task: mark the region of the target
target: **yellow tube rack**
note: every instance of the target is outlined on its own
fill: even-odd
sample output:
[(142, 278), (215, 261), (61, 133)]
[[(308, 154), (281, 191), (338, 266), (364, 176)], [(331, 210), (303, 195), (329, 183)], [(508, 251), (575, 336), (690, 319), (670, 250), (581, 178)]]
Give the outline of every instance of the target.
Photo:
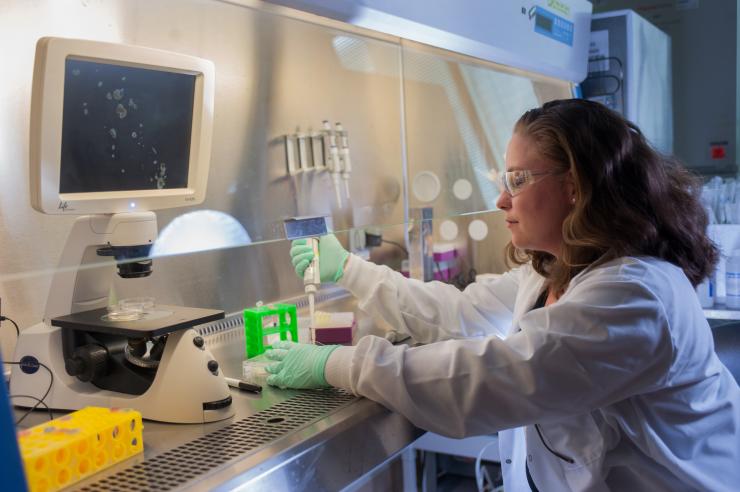
[(75, 483), (97, 472), (143, 451), (142, 420), (140, 412), (130, 409), (115, 409), (95, 407), (87, 407), (53, 420), (18, 432), (18, 441), (29, 490), (33, 492), (48, 492), (55, 491)]

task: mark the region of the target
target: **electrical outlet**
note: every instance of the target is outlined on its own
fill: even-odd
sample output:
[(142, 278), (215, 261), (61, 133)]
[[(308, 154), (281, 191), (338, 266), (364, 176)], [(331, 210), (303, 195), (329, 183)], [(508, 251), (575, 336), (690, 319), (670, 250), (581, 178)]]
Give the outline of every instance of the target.
[(366, 248), (366, 238), (365, 231), (362, 229), (356, 228), (358, 229), (351, 229), (349, 233), (349, 248), (352, 253), (362, 250)]
[(366, 243), (367, 247), (376, 247), (382, 245), (382, 234), (381, 230), (376, 228), (374, 228), (365, 230)]

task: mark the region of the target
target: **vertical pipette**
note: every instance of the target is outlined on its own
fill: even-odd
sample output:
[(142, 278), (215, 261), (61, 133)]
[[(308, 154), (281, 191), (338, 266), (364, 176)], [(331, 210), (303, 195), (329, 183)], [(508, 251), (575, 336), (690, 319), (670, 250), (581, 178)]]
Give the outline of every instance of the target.
[(298, 132), (295, 136), (297, 140), (298, 146), (298, 151), (299, 165), (300, 169), (305, 171), (309, 170), (309, 162), (307, 144), (307, 139), (309, 138), (309, 134), (302, 132)]
[(315, 313), (315, 294), (320, 284), (319, 248), (319, 240), (315, 237), (311, 237), (307, 239), (307, 243), (312, 247), (314, 255), (311, 262), (304, 272), (304, 288), (308, 298), (309, 304), (309, 330), (311, 343), (315, 343), (314, 321)]
[(342, 171), (341, 176), (344, 182), (346, 197), (349, 201), (350, 197), (350, 193), (349, 182), (351, 170), (351, 163), (347, 132), (343, 130), (341, 123), (337, 121), (336, 126), (336, 131), (339, 136), (341, 145), (340, 152), (342, 159)]
[(332, 129), (330, 123), (325, 119), (323, 123), (324, 131), (329, 135), (329, 144), (328, 165), (334, 187), (338, 207), (342, 208), (342, 201), (340, 189), (340, 183), (341, 167), (339, 155), (339, 150), (336, 141), (336, 135)]

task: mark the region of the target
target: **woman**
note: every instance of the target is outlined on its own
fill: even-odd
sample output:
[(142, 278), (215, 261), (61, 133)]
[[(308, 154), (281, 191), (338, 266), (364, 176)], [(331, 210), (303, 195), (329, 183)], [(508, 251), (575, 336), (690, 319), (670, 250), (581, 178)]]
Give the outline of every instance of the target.
[[(285, 344), (271, 355), (279, 360), (268, 382), (283, 387), (317, 387), (330, 384), (372, 399), (408, 417), (416, 426), (456, 438), (499, 431), (500, 453), (506, 490), (738, 490), (740, 486), (740, 388), (714, 352), (712, 335), (693, 288), (712, 272), (719, 253), (705, 233), (707, 218), (699, 202), (697, 183), (676, 162), (654, 152), (636, 126), (599, 104), (583, 100), (563, 100), (526, 112), (518, 121), (508, 148), (498, 207), (504, 211), (511, 236), (507, 257), (519, 266), (493, 282), (472, 284), (463, 292), (439, 282), (421, 283), (348, 254), (333, 236), (322, 238), (319, 251), (322, 280), (337, 281), (359, 298), (361, 308), (390, 322), (395, 328), (426, 344), (418, 347), (396, 346), (379, 337), (363, 337), (354, 348)], [(299, 276), (313, 255), (300, 241), (290, 251)]]

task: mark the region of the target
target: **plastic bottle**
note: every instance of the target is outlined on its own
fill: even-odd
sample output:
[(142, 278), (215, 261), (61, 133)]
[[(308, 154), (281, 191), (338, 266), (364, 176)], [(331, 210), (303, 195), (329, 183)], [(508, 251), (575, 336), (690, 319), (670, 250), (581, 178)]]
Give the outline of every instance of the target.
[(707, 277), (701, 284), (696, 287), (697, 294), (699, 298), (700, 302), (702, 308), (710, 308), (714, 306), (715, 302), (716, 294), (716, 290), (714, 274)]
[(726, 306), (730, 309), (740, 309), (740, 250), (735, 250), (731, 256), (727, 259), (726, 266)]

